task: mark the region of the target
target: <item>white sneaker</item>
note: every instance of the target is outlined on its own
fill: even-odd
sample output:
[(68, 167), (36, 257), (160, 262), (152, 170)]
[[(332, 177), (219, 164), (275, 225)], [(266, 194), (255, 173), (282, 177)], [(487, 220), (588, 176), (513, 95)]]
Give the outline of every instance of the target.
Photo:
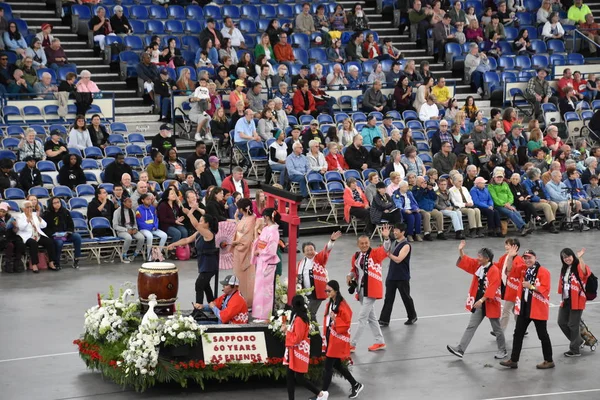
[(130, 259), (126, 257), (121, 257), (121, 262), (125, 264), (129, 264), (130, 263)]
[(200, 133), (196, 133), (194, 139), (197, 141), (203, 140), (203, 138)]
[(494, 358), (497, 359), (504, 359), (507, 355), (507, 351), (505, 350), (503, 351), (499, 351), (495, 354)]
[(483, 96), (484, 92), (483, 92), (482, 88), (478, 88), (477, 91), (478, 95)]
[(590, 229), (590, 227), (586, 225), (583, 225), (583, 231), (589, 231)]
[(328, 391), (322, 391), (320, 396), (317, 397), (318, 400), (327, 400), (329, 395)]

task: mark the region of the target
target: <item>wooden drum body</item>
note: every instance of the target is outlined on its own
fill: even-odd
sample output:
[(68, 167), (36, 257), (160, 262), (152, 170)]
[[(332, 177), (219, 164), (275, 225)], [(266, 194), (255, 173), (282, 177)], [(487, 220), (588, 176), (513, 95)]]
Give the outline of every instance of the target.
[(172, 314), (174, 312), (178, 291), (178, 269), (174, 264), (162, 262), (143, 263), (138, 273), (138, 280), (137, 284), (139, 297), (143, 310), (146, 310), (148, 305), (148, 298), (151, 294), (155, 294), (157, 299), (157, 312)]

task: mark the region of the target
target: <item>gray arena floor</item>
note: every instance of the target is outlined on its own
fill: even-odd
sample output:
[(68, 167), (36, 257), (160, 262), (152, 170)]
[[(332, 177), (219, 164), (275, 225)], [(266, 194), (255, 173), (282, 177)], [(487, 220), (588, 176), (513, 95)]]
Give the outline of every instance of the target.
[[(406, 316), (401, 300), (397, 297), (391, 324), (384, 332), (388, 348), (375, 354), (366, 351), (372, 340), (370, 330), (365, 332), (354, 356), (353, 375), (366, 386), (359, 398), (375, 400), (388, 399), (600, 399), (600, 356), (586, 348), (579, 359), (566, 359), (563, 355), (569, 344), (556, 325), (559, 297), (556, 293), (559, 269), (559, 250), (566, 246), (587, 247), (586, 259), (599, 276), (598, 232), (558, 234), (538, 234), (525, 239), (522, 249), (535, 249), (540, 261), (552, 272), (552, 288), (549, 330), (553, 346), (556, 369), (543, 371), (536, 370), (534, 365), (542, 360), (540, 345), (532, 325), (529, 329), (518, 370), (504, 370), (493, 357), (496, 349), (487, 321), (483, 322), (462, 361), (447, 352), (446, 344), (457, 344), (470, 316), (464, 310), (464, 303), (471, 277), (455, 267), (457, 241), (418, 243), (413, 246), (412, 267), (412, 292), (419, 317), (417, 324), (409, 327), (403, 325)], [(0, 398), (8, 400), (109, 399), (182, 399), (186, 398), (235, 399), (287, 399), (284, 386), (237, 384), (212, 385), (204, 392), (197, 388), (164, 387), (139, 394), (103, 380), (99, 374), (87, 371), (71, 343), (82, 331), (84, 311), (95, 303), (97, 292), (105, 293), (111, 283), (116, 287), (126, 281), (136, 282), (138, 264), (84, 265), (80, 270), (66, 269), (59, 273), (43, 272), (39, 274), (1, 275), (0, 283)], [(355, 249), (355, 237), (347, 235), (337, 242), (328, 266), (331, 278), (342, 281), (348, 271), (350, 258)], [(188, 304), (193, 298), (193, 286), (196, 276), (195, 261), (180, 262), (180, 304)], [(593, 333), (600, 335), (600, 299), (589, 304), (583, 316)], [(467, 252), (472, 255), (484, 245), (493, 249), (498, 259), (503, 250), (503, 239), (479, 239), (468, 242)], [(348, 398), (349, 383), (335, 377), (330, 391), (332, 399)], [(328, 237), (310, 237), (321, 248)], [(508, 327), (507, 344), (511, 348), (513, 321)], [(297, 399), (309, 398), (305, 389), (297, 389)], [(357, 302), (347, 295), (356, 316), (359, 308)], [(383, 305), (381, 300), (376, 306), (377, 314)]]

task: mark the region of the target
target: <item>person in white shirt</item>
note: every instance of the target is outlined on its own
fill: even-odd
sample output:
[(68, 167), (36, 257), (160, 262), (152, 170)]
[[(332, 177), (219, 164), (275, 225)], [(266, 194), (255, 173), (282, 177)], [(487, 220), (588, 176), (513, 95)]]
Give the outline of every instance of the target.
[(89, 132), (86, 126), (85, 116), (78, 115), (72, 128), (69, 133), (68, 147), (76, 148), (82, 151), (93, 146)]
[(427, 102), (422, 105), (419, 111), (419, 119), (424, 122), (431, 120), (439, 120), (439, 109), (435, 103), (437, 99), (432, 95), (427, 96)]
[(25, 201), (22, 206), (23, 213), (15, 217), (17, 232), (28, 249), (30, 258), (31, 268), (34, 273), (38, 273), (39, 256), (38, 251), (39, 247), (45, 248), (48, 256), (48, 269), (55, 271), (60, 270), (55, 266), (56, 254), (53, 240), (49, 238), (42, 230), (48, 225), (37, 213), (33, 211), (33, 205), (31, 201)]
[(341, 64), (335, 64), (332, 72), (327, 75), (326, 80), (328, 85), (331, 90), (339, 90), (341, 86), (348, 86), (348, 81), (345, 76)]
[(195, 139), (197, 141), (203, 139), (202, 131), (204, 128), (205, 134), (210, 134), (210, 117), (206, 112), (209, 108), (210, 98), (210, 94), (208, 89), (206, 79), (199, 79), (199, 85), (189, 99), (191, 107), (189, 115), (190, 120), (191, 120), (197, 124)]
[(231, 40), (231, 46), (238, 48), (245, 49), (246, 46), (243, 35), (239, 29), (235, 25), (233, 21), (230, 17), (226, 17), (224, 21), (224, 25), (221, 31), (222, 36)]
[(309, 143), (309, 151), (307, 154), (307, 159), (310, 170), (314, 172), (319, 172), (323, 174), (327, 171), (328, 167), (327, 163), (323, 154), (320, 150), (320, 146), (319, 142), (315, 140), (311, 140)]
[(464, 179), (461, 174), (455, 174), (452, 178), (453, 187), (449, 189), (449, 198), (454, 206), (458, 207), (462, 213), (467, 215), (470, 230), (467, 236), (472, 238), (485, 236), (482, 231), (481, 213), (479, 208), (475, 207), (472, 198), (468, 189), (462, 185)]

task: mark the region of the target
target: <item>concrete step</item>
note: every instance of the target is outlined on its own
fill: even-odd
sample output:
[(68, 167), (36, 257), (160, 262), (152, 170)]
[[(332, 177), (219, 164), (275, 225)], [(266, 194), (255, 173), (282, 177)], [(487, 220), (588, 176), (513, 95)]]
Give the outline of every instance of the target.
[[(143, 118), (144, 114), (150, 115), (151, 106), (144, 106), (140, 105), (136, 106), (129, 106), (127, 105), (119, 106), (115, 105), (115, 114), (119, 116), (129, 116), (136, 119)], [(141, 103), (141, 99), (137, 98), (139, 105)]]

